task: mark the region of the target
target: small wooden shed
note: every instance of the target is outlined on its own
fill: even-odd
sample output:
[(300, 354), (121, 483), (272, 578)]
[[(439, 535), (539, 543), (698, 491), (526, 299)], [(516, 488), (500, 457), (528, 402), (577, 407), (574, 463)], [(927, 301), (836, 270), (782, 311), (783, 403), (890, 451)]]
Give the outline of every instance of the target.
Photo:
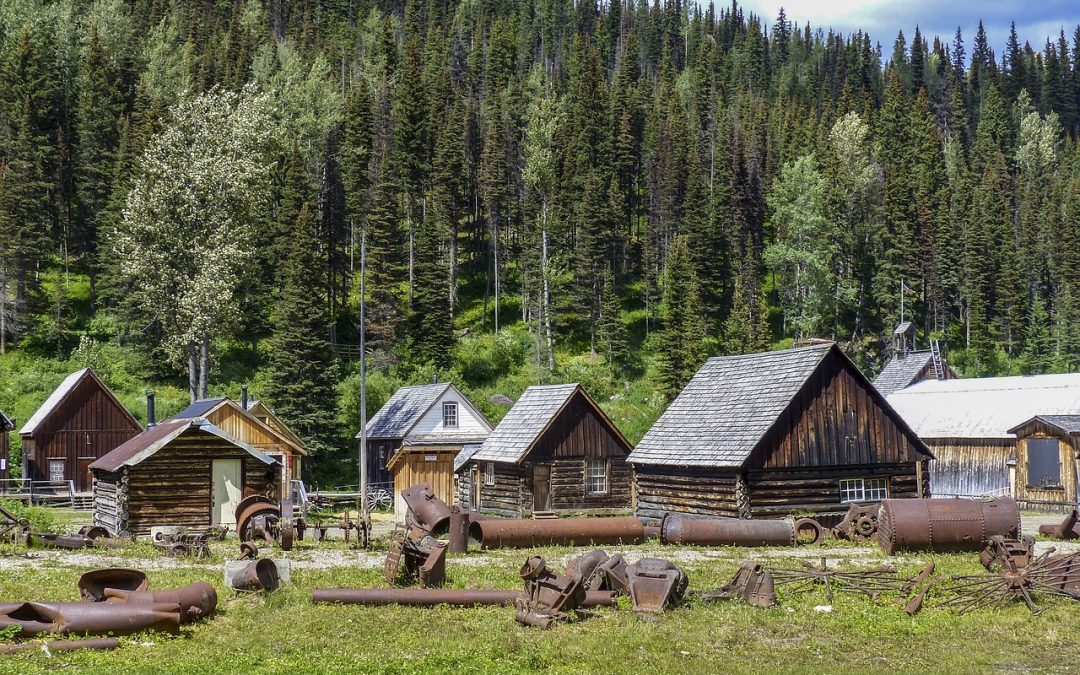
[(883, 397), (922, 381), (940, 379), (955, 379), (956, 375), (952, 369), (939, 358), (939, 363), (935, 364), (935, 358), (933, 350), (916, 350), (896, 353), (872, 382)]
[(68, 375), (20, 429), (25, 478), (42, 481), (73, 481), (76, 492), (91, 490), (92, 478), (88, 468), (91, 463), (142, 431), (141, 425), (91, 369), (85, 368)]
[(0, 410), (0, 480), (7, 480), (9, 476), (9, 432), (14, 429), (14, 422)]
[(638, 516), (654, 523), (666, 513), (737, 517), (776, 517), (802, 513), (825, 515), (842, 513), (850, 503), (930, 495), (926, 464), (934, 456), (837, 345), (831, 343), (809, 347), (709, 359), (641, 440), (628, 460), (634, 466)]
[(462, 450), (472, 455), (458, 462), (458, 502), (472, 510), (487, 514), (521, 518), (544, 512), (604, 512), (632, 509), (630, 470), (625, 460), (633, 447), (611, 420), (579, 384), (529, 386), (480, 448), (468, 447)]
[(1078, 456), (1080, 452), (1080, 414), (1072, 415), (1042, 415), (1036, 416), (1009, 430), (1017, 437), (1015, 472), (1013, 479), (1013, 496), (1023, 507), (1036, 510), (1049, 509), (1071, 509), (1076, 507), (1078, 500), (1077, 486)]
[(368, 479), (370, 484), (381, 485), (393, 490), (397, 517), (403, 518), (407, 508), (400, 494), (401, 489), (423, 482), (429, 483), (435, 495), (452, 504), (455, 489), (453, 461), (464, 445), (483, 441), (493, 429), (490, 422), (452, 382), (401, 387), (368, 422)]
[(228, 398), (220, 397), (197, 401), (175, 415), (171, 419), (188, 419), (203, 418), (236, 440), (251, 446), (268, 455), (283, 467), (282, 484), (278, 489), (277, 495), (287, 495), (288, 481), (301, 477), (302, 458), (308, 454), (305, 446), (294, 434), (288, 435), (270, 425), (268, 415), (266, 420), (261, 419), (250, 409), (245, 411), (241, 404)]
[(89, 465), (94, 477), (94, 524), (103, 526), (113, 533), (147, 534), (152, 526), (182, 526), (199, 528), (218, 524), (235, 525), (235, 507), (243, 497), (275, 490), (281, 475), (281, 465), (266, 454), (232, 436), (203, 418), (169, 420), (155, 425)]

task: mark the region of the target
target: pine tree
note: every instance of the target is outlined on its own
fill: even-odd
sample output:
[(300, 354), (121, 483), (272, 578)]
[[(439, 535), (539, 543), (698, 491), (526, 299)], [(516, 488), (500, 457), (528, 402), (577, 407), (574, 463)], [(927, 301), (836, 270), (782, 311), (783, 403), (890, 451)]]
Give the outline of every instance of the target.
[(337, 417), (337, 369), (329, 339), (330, 325), (325, 284), (312, 270), (320, 268), (323, 262), (316, 225), (311, 217), (308, 203), (303, 203), (289, 238), (289, 253), (285, 263), (284, 288), (275, 312), (274, 331), (269, 341), (270, 368), (266, 388), (266, 396), (278, 415), (289, 420), (290, 427), (304, 440), (307, 447), (314, 456), (325, 455), (340, 444), (340, 429)]
[(686, 238), (678, 235), (669, 249), (663, 291), (664, 312), (663, 317), (663, 329), (658, 336), (657, 349), (659, 390), (669, 401), (674, 399), (701, 365), (703, 348), (704, 326), (700, 311), (698, 280), (695, 274)]
[(609, 264), (602, 279), (600, 314), (598, 324), (599, 339), (613, 377), (617, 377), (627, 367), (630, 356), (627, 330), (622, 318), (620, 296), (615, 277)]
[(451, 350), (454, 344), (453, 324), (448, 302), (449, 296), (450, 275), (445, 259), (445, 241), (448, 229), (445, 221), (436, 217), (428, 217), (417, 223), (415, 248), (417, 257), (413, 306), (408, 326), (408, 344), (414, 363), (431, 363), (441, 370), (449, 369), (451, 361)]

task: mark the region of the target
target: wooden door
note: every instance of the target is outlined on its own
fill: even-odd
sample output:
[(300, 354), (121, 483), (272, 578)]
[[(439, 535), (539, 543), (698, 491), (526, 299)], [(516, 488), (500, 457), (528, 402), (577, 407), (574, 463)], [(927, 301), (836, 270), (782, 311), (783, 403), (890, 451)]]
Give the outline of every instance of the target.
[(470, 510), (479, 512), (480, 508), (480, 494), (482, 477), (482, 473), (480, 467), (474, 463), (471, 470), (471, 477), (469, 503)]
[(223, 524), (235, 526), (235, 508), (242, 498), (243, 475), (241, 459), (214, 459), (212, 463), (211, 525)]
[(533, 480), (533, 511), (546, 511), (550, 509), (550, 501), (549, 497), (550, 489), (550, 465), (540, 464), (533, 466), (532, 470)]
[(91, 457), (79, 457), (77, 463), (77, 471), (74, 479), (76, 492), (88, 492), (92, 490), (92, 484), (93, 476), (89, 469), (90, 464), (97, 458)]

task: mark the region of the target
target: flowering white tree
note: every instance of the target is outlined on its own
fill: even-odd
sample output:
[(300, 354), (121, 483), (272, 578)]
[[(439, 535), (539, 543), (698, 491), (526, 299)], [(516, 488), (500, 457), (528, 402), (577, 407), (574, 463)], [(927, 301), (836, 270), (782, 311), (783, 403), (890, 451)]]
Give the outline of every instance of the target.
[(149, 144), (141, 159), (133, 189), (129, 193), (122, 220), (112, 239), (121, 274), (133, 289), (136, 302), (155, 315), (165, 335), (165, 350), (179, 362), (187, 358), (191, 399), (206, 397), (210, 341), (237, 318), (237, 289), (251, 256), (254, 221), (265, 209), (269, 193), (270, 165), (266, 151), (272, 128), (270, 97), (249, 87), (240, 92), (215, 91), (181, 100), (170, 112), (171, 122)]

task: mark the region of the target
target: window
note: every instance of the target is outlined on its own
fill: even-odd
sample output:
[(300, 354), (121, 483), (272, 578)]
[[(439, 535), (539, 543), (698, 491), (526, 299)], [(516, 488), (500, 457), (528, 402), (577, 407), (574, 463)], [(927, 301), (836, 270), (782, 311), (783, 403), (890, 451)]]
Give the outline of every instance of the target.
[(484, 485), (489, 486), (495, 486), (495, 467), (493, 462), (487, 462), (484, 471)]
[(609, 489), (608, 472), (608, 466), (609, 464), (607, 460), (588, 460), (586, 463), (586, 493), (590, 495), (602, 495), (607, 494)]
[(56, 482), (65, 480), (65, 464), (64, 460), (49, 460), (48, 464), (49, 472), (49, 481)]
[(442, 407), (443, 413), (443, 426), (455, 428), (458, 426), (458, 406), (457, 402), (444, 402)]
[(1061, 488), (1060, 453), (1059, 441), (1055, 439), (1031, 438), (1026, 441), (1028, 462), (1027, 485), (1032, 487), (1049, 488)]
[(841, 479), (840, 484), (840, 491), (841, 503), (879, 501), (888, 497), (888, 478), (855, 478), (853, 479)]

